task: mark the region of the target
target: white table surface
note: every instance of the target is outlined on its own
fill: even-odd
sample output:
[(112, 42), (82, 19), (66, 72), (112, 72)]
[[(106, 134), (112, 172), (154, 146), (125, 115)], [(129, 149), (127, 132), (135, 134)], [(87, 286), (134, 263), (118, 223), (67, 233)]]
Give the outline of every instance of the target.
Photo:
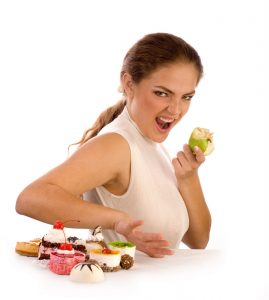
[[(151, 258), (140, 252), (136, 251), (136, 258), (134, 267), (129, 270), (123, 270), (113, 273), (105, 273), (105, 281), (97, 283), (75, 283), (70, 280), (69, 276), (59, 275), (53, 273), (46, 268), (42, 267), (36, 263), (36, 258), (24, 257), (15, 253), (15, 241), (6, 241), (5, 254), (3, 258), (3, 244), (1, 247), (2, 269), (1, 294), (7, 294), (8, 298), (0, 298), (5, 299), (20, 299), (45, 299), (49, 300), (60, 299), (118, 299), (196, 299), (214, 300), (225, 299), (266, 299), (257, 297), (246, 290), (242, 290), (247, 282), (245, 278), (241, 284), (238, 277), (239, 286), (235, 281), (237, 276), (232, 269), (228, 275), (224, 256), (221, 250), (198, 250), (180, 249), (176, 251), (175, 255), (159, 259), (155, 258)], [(255, 293), (262, 293), (255, 288)], [(245, 298), (237, 298), (243, 295)], [(231, 274), (233, 279), (229, 279)]]

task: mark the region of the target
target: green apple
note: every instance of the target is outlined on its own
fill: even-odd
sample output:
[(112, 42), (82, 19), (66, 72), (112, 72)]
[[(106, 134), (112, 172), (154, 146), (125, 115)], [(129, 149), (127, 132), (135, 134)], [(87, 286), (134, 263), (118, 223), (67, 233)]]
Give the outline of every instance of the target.
[(194, 147), (197, 146), (204, 152), (204, 155), (208, 155), (212, 153), (214, 149), (213, 139), (213, 135), (208, 129), (199, 127), (196, 127), (192, 132), (189, 139), (189, 145), (192, 150), (193, 151), (194, 151)]

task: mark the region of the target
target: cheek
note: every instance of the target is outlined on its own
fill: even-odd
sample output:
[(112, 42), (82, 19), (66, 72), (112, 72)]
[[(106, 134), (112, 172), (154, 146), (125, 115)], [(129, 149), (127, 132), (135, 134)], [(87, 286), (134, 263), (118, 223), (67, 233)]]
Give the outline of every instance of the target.
[(152, 95), (151, 95), (147, 93), (142, 93), (144, 94), (140, 94), (137, 100), (138, 100), (137, 102), (142, 111), (142, 113), (147, 113), (155, 109), (157, 104), (156, 99), (153, 99)]
[(185, 115), (188, 111), (190, 107), (190, 102), (185, 103), (183, 105), (182, 114)]

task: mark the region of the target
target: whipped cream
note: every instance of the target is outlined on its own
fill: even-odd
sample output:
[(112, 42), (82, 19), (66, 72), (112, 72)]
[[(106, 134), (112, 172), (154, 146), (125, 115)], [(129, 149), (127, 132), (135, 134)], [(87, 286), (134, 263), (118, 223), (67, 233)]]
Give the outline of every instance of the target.
[(48, 233), (44, 236), (44, 240), (53, 243), (65, 243), (65, 236), (63, 230), (59, 229), (57, 229), (51, 228)]
[(57, 254), (74, 254), (75, 253), (74, 249), (70, 250), (65, 250), (57, 249)]

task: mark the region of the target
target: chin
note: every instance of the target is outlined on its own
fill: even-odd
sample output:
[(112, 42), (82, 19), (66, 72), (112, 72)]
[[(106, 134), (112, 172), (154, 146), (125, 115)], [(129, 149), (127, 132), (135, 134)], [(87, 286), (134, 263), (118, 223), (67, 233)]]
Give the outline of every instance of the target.
[(168, 136), (169, 135), (164, 135), (166, 136), (157, 136), (150, 138), (151, 140), (157, 143), (161, 143), (165, 141)]

